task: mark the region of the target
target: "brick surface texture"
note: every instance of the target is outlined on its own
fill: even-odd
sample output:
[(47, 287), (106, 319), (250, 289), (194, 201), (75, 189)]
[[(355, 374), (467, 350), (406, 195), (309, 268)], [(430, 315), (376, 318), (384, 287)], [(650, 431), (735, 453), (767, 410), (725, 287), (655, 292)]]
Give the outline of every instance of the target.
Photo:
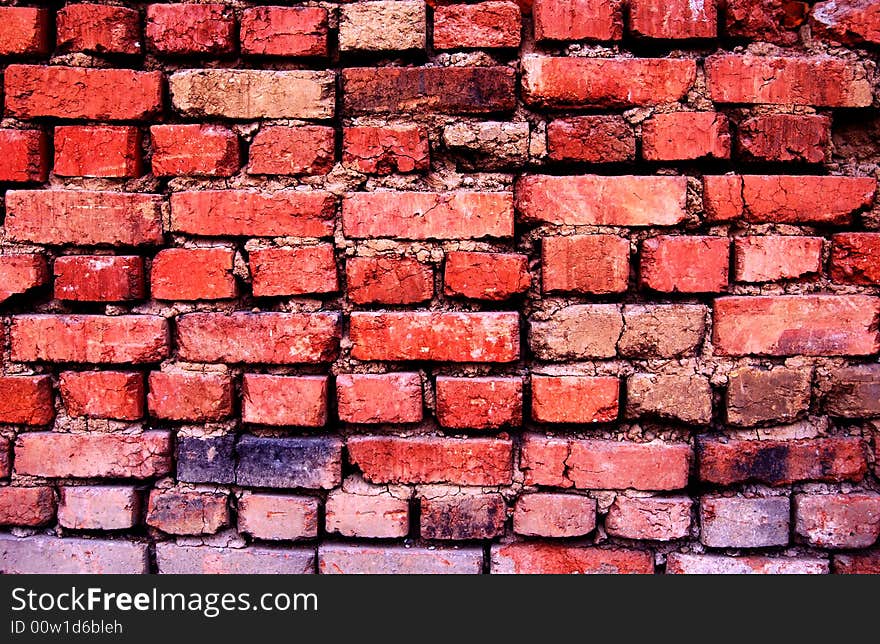
[(0, 11), (0, 573), (709, 573), (880, 573), (880, 138), (878, 134), (880, 10), (871, 0), (800, 1), (718, 0), (331, 0), (327, 2), (70, 0), (12, 1)]

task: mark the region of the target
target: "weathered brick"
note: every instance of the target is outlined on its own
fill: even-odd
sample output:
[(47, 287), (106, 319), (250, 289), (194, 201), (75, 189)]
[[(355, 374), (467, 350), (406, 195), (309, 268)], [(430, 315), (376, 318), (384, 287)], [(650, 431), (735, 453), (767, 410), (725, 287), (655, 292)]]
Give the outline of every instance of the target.
[(201, 247), (199, 248), (167, 248), (159, 252), (153, 259), (150, 278), (152, 297), (158, 300), (170, 300), (183, 301), (225, 299), (235, 297), (238, 291), (233, 271), (235, 251), (227, 247)]
[(734, 240), (734, 279), (740, 282), (766, 282), (793, 279), (820, 272), (822, 264), (823, 239), (819, 237), (769, 235), (740, 237)]
[(727, 221), (739, 218), (744, 216), (743, 183), (743, 177), (736, 175), (705, 175), (703, 179), (703, 204), (707, 220), (712, 222), (717, 221)]
[(739, 575), (748, 574), (828, 574), (829, 568), (827, 559), (808, 557), (799, 558), (784, 556), (730, 556), (722, 555), (669, 553), (666, 570), (667, 574), (695, 574), (704, 575), (735, 574)]
[(457, 167), (461, 170), (477, 171), (510, 169), (522, 167), (527, 163), (529, 155), (531, 128), (529, 123), (524, 121), (508, 122), (490, 121), (480, 122), (454, 122), (443, 127), (442, 140), (446, 148), (454, 154)]
[(308, 313), (230, 313), (191, 313), (177, 318), (178, 353), (182, 359), (201, 362), (289, 364), (333, 361), (338, 350), (341, 332), (339, 314), (330, 312)]
[(56, 15), (56, 44), (60, 50), (65, 51), (105, 54), (114, 54), (135, 55), (141, 53), (142, 49), (140, 32), (140, 14), (136, 9), (117, 6), (111, 6), (96, 4), (72, 4), (59, 9)]
[(292, 540), (314, 538), (318, 533), (318, 499), (311, 497), (243, 492), (238, 501), (238, 530), (257, 539), (274, 540)]
[(124, 69), (105, 69), (55, 66), (11, 65), (6, 68), (4, 76), (5, 102), (7, 114), (23, 118), (53, 117), (63, 119), (112, 120), (147, 120), (160, 113), (163, 101), (162, 74), (157, 71), (142, 72)]
[(516, 48), (520, 45), (521, 15), (519, 6), (515, 2), (507, 1), (492, 0), (473, 4), (438, 5), (434, 10), (433, 33), (433, 44), (435, 49), (442, 50), (462, 48)]
[(352, 344), (351, 354), (354, 359), (391, 361), (428, 360), (442, 362), (513, 362), (519, 358), (519, 321), (517, 313), (495, 312), (474, 313), (466, 312), (353, 312), (350, 316), (349, 336)]
[(569, 305), (558, 310), (546, 319), (529, 321), (529, 344), (532, 351), (538, 359), (551, 361), (574, 360), (589, 358), (607, 358), (616, 356), (616, 344), (623, 330), (623, 318), (619, 306), (611, 304)]
[(798, 41), (798, 29), (806, 20), (809, 9), (808, 3), (795, 0), (726, 0), (725, 12), (725, 31), (728, 36), (736, 38), (745, 38), (766, 41), (784, 45), (792, 45)]
[(315, 549), (288, 548), (282, 549), (253, 547), (241, 548), (228, 548), (205, 546), (177, 545), (172, 542), (161, 542), (156, 544), (156, 557), (159, 574), (197, 574), (201, 575), (230, 574), (300, 575), (315, 573)]
[(138, 420), (143, 417), (145, 408), (145, 388), (143, 375), (138, 372), (106, 371), (85, 371), (81, 372), (65, 371), (59, 375), (59, 391), (69, 416), (85, 416), (95, 418), (106, 418), (122, 420)]
[(413, 423), (421, 421), (423, 416), (422, 390), (421, 379), (418, 373), (365, 374), (339, 374), (336, 378), (336, 385), (339, 421), (362, 424), (399, 423)]
[(342, 163), (347, 168), (369, 174), (390, 174), (396, 172), (403, 173), (428, 170), (430, 166), (430, 158), (428, 136), (424, 128), (415, 125), (355, 126), (343, 128), (343, 152)]
[(880, 366), (868, 364), (849, 367), (845, 367), (833, 370), (830, 375), (830, 388), (826, 397), (824, 407), (825, 411), (833, 416), (844, 417), (871, 417), (880, 415)]
[(322, 427), (327, 423), (328, 378), (324, 376), (283, 376), (256, 374), (245, 374), (242, 383), (242, 421), (251, 423), (277, 426)]
[(383, 68), (348, 68), (342, 71), (344, 109), (348, 114), (409, 112), (413, 111), (458, 114), (478, 114), (514, 111), (515, 105), (515, 73), (511, 67), (387, 67)]
[(152, 372), (149, 376), (149, 394), (147, 400), (150, 415), (155, 418), (179, 421), (206, 421), (219, 420), (229, 417), (232, 413), (232, 383), (229, 375), (197, 372)]
[(235, 19), (231, 8), (221, 4), (202, 4), (183, 3), (179, 4), (152, 4), (147, 7), (145, 34), (148, 46), (152, 51), (169, 55), (224, 54), (233, 52), (235, 48)]
[(0, 19), (5, 27), (0, 35), (0, 56), (11, 56), (42, 55), (48, 53), (51, 48), (49, 35), (51, 18), (50, 11), (44, 8), (18, 7), (0, 7)]
[(445, 549), (401, 546), (381, 546), (334, 544), (330, 543), (319, 546), (318, 553), (318, 567), (321, 574), (478, 574), (482, 572), (483, 554), (480, 548)]
[(93, 315), (22, 315), (13, 318), (10, 332), (12, 360), (23, 362), (45, 361), (50, 362), (119, 363), (144, 363), (159, 362), (169, 354), (168, 321), (161, 317), (149, 315), (124, 315), (112, 317)]
[(533, 374), (531, 378), (532, 402), (532, 417), (535, 421), (549, 423), (605, 423), (617, 420), (619, 411), (619, 399), (620, 383), (617, 377), (591, 376), (548, 376)]
[(574, 107), (580, 108), (587, 107), (617, 108), (668, 103), (682, 100), (696, 79), (696, 62), (691, 59), (653, 58), (605, 58), (557, 57), (529, 55), (522, 58), (522, 98), (528, 105), (547, 108)]
[(867, 285), (876, 285), (880, 283), (880, 233), (842, 233), (832, 236), (831, 256), (829, 273), (832, 279), (837, 282)]
[(613, 235), (604, 235), (600, 234), (558, 237), (543, 237), (542, 242), (542, 287), (544, 292), (570, 292), (603, 294), (626, 292), (629, 275), (629, 263), (630, 245), (627, 239)]
[(338, 282), (334, 247), (330, 244), (322, 244), (314, 246), (269, 248), (251, 251), (249, 255), (249, 261), (252, 279), (252, 294), (257, 297), (332, 293), (338, 290), (339, 286)]
[(834, 556), (833, 567), (835, 574), (868, 574), (875, 575), (880, 574), (880, 552), (876, 551), (854, 554), (837, 554)]
[(493, 545), (491, 552), (491, 574), (653, 574), (654, 569), (653, 555), (648, 551), (602, 548), (532, 542), (503, 545)]
[(26, 130), (8, 129), (0, 129), (0, 181), (17, 183), (42, 182), (47, 179), (50, 159), (48, 138), (43, 131), (31, 129)]
[(522, 380), (517, 377), (506, 378), (494, 377), (461, 378), (438, 376), (436, 380), (436, 409), (437, 419), (440, 425), (447, 428), (466, 429), (496, 429), (509, 426), (515, 427), (522, 425)]
[(434, 294), (433, 271), (431, 267), (414, 259), (392, 256), (380, 256), (376, 257), (351, 257), (346, 260), (347, 297), (355, 304), (413, 304), (430, 300)]
[(0, 526), (23, 526), (36, 527), (44, 525), (50, 522), (55, 518), (56, 505), (53, 487), (25, 487), (3, 486), (0, 490)]
[(130, 478), (141, 479), (165, 475), (171, 471), (171, 436), (169, 432), (156, 430), (135, 434), (29, 432), (18, 435), (15, 445), (15, 471), (20, 474), (57, 478)]
[(603, 41), (620, 40), (623, 35), (623, 18), (622, 14), (623, 4), (622, 0), (534, 0), (533, 9), (534, 30), (536, 40), (595, 40)]
[(351, 463), (359, 467), (367, 480), (377, 483), (447, 483), (463, 485), (505, 485), (510, 483), (512, 474), (511, 467), (512, 445), (510, 440), (483, 438), (463, 439), (432, 437), (352, 436), (346, 442)]
[(526, 536), (549, 537), (559, 538), (584, 536), (595, 530), (597, 502), (590, 497), (572, 494), (530, 493), (518, 497), (513, 515), (513, 529), (515, 533)]
[(618, 343), (618, 349), (621, 355), (629, 357), (660, 357), (667, 358), (693, 354), (701, 344), (705, 335), (707, 307), (701, 305), (679, 304), (635, 304), (623, 306), (624, 328)]
[[(54, 132), (54, 173), (63, 176), (76, 176), (122, 178), (128, 178), (140, 176), (142, 172), (141, 153), (141, 134), (139, 128), (128, 126), (57, 126)], [(101, 154), (95, 154), (95, 150), (100, 150)]]
[(240, 44), (242, 54), (293, 57), (326, 57), (328, 52), (328, 16), (327, 9), (319, 7), (291, 7), (269, 6), (248, 8), (240, 13)]
[(16, 424), (36, 426), (45, 425), (51, 423), (55, 415), (53, 403), (53, 395), (52, 382), (50, 376), (0, 376), (0, 423)]
[(148, 545), (144, 543), (129, 542), (116, 540), (86, 539), (69, 537), (63, 538), (39, 535), (22, 538), (17, 538), (10, 535), (0, 535), (0, 572), (7, 574), (144, 574), (148, 572)]
[(58, 508), (58, 520), (60, 525), (68, 529), (81, 530), (123, 530), (132, 528), (138, 524), (141, 510), (141, 497), (136, 488), (131, 486), (103, 486), (64, 486), (60, 488), (60, 500)]
[(334, 437), (292, 438), (279, 438), (244, 436), (237, 443), (236, 481), (240, 486), (251, 487), (297, 488), (331, 489), (338, 486), (342, 478), (342, 441)]
[(605, 521), (605, 530), (609, 535), (627, 539), (666, 541), (686, 538), (690, 532), (692, 500), (687, 497), (631, 497), (617, 495), (607, 514)]
[(335, 114), (335, 75), (333, 71), (228, 69), (195, 69), (172, 73), (168, 79), (173, 108), (182, 115), (194, 117), (216, 117), (247, 120), (262, 119), (330, 119)]
[(0, 438), (0, 478), (9, 478), (12, 469), (11, 456), (11, 443), (9, 439), (4, 438)]
[(718, 292), (725, 290), (728, 282), (730, 247), (729, 239), (725, 237), (702, 236), (665, 235), (648, 238), (642, 244), (640, 275), (641, 286), (660, 292), (678, 292), (685, 293)]
[(741, 440), (726, 442), (705, 437), (698, 442), (699, 477), (702, 481), (723, 485), (730, 485), (735, 483), (758, 482), (774, 485), (786, 485), (800, 481), (857, 481), (863, 478), (867, 470), (862, 442), (859, 438), (840, 437), (788, 441), (776, 440)]
[(831, 132), (831, 118), (824, 116), (810, 115), (767, 114), (751, 117), (740, 122), (737, 128), (737, 151), (739, 156), (747, 160), (789, 162), (823, 163), (829, 155)]
[(687, 160), (706, 158), (729, 159), (731, 151), (731, 139), (727, 117), (717, 112), (685, 112), (658, 113), (644, 123), (642, 129), (642, 151), (645, 159), (654, 161)]
[(764, 370), (754, 367), (745, 367), (732, 371), (729, 376), (726, 401), (727, 407), (727, 423), (740, 426), (749, 426), (769, 422), (780, 424), (791, 422), (809, 410), (811, 397), (811, 371), (807, 369), (798, 369), (779, 366)]
[(700, 501), (701, 542), (708, 547), (725, 548), (753, 548), (788, 545), (789, 541), (790, 502), (788, 497), (743, 498), (739, 497), (712, 497), (704, 496)]
[(827, 1), (818, 3), (813, 7), (810, 17), (810, 24), (813, 33), (829, 39), (849, 45), (865, 43), (874, 44), (880, 44), (880, 7), (870, 0), (839, 0)]
[(607, 489), (674, 490), (684, 488), (687, 482), (691, 449), (687, 444), (618, 442), (607, 440), (593, 440), (552, 438), (534, 434), (526, 434), (523, 442), (520, 467), (524, 472), (526, 485), (544, 485), (556, 487), (574, 487), (580, 489)]
[(630, 0), (629, 5), (630, 30), (635, 35), (649, 38), (666, 39), (696, 39), (717, 37), (717, 9), (715, 0), (700, 0), (696, 2), (689, 0)]
[(339, 47), (342, 52), (366, 52), (424, 50), (426, 45), (426, 3), (415, 0), (372, 0), (374, 1), (344, 4), (340, 8), (339, 37)]
[(420, 501), (420, 533), (423, 539), (444, 540), (462, 540), (491, 539), (503, 534), (507, 515), (505, 501), (499, 492), (483, 493), (455, 488), (445, 489), (437, 491), (429, 490), (423, 492)]
[(516, 183), (516, 207), (525, 221), (561, 225), (654, 226), (668, 226), (678, 224), (686, 218), (686, 178), (679, 176), (601, 176), (597, 175), (559, 176), (525, 175)]
[(240, 153), (238, 139), (235, 133), (227, 128), (213, 125), (185, 124), (157, 125), (150, 128), (152, 151), (152, 171), (155, 176), (216, 176), (227, 177), (236, 173), (240, 165)]
[(214, 483), (225, 484), (235, 482), (235, 472), (234, 453), (236, 440), (234, 435), (223, 435), (225, 436), (198, 437), (179, 436), (176, 442), (176, 478), (180, 481), (196, 483)]
[(825, 495), (799, 494), (794, 495), (795, 517), (795, 532), (810, 544), (819, 547), (833, 549), (849, 549), (869, 547), (875, 543), (880, 535), (880, 495), (872, 493), (852, 493), (848, 494), (829, 494)]
[(716, 352), (722, 355), (864, 355), (876, 353), (880, 347), (875, 321), (880, 310), (880, 299), (863, 295), (807, 295), (801, 296), (728, 297), (716, 299), (714, 305), (714, 343)]
[(637, 373), (627, 379), (627, 395), (626, 416), (631, 419), (647, 415), (701, 425), (710, 424), (712, 416), (712, 389), (706, 376), (696, 375)]
[(530, 279), (528, 271), (528, 257), (521, 254), (450, 251), (446, 255), (444, 278), (444, 292), (448, 295), (484, 300), (503, 301), (526, 291), (530, 285)]
[(249, 151), (249, 162), (247, 170), (249, 174), (282, 175), (325, 175), (333, 168), (335, 161), (335, 133), (333, 128), (325, 126), (269, 126), (260, 129), (252, 141)]
[(56, 257), (54, 264), (54, 295), (56, 299), (73, 301), (102, 302), (128, 301), (142, 299), (145, 294), (143, 258), (136, 256), (77, 255), (73, 256)]
[(561, 118), (552, 120), (547, 127), (547, 141), (549, 158), (555, 161), (568, 162), (609, 163), (630, 161), (635, 158), (636, 147), (635, 136), (631, 126), (621, 116), (594, 115)]
[(22, 294), (33, 288), (46, 284), (49, 280), (49, 272), (45, 257), (41, 254), (30, 253), (17, 255), (0, 255), (0, 304), (14, 295)]
[(49, 190), (45, 191), (10, 191), (6, 193), (6, 232), (11, 240), (58, 245), (97, 245), (132, 246), (162, 243), (161, 200), (159, 195), (79, 190)]
[(409, 504), (407, 500), (395, 497), (383, 486), (373, 486), (363, 483), (353, 490), (341, 489), (333, 490), (327, 497), (325, 508), (325, 525), (327, 532), (339, 534), (346, 537), (371, 538), (396, 538), (405, 537), (409, 531)]

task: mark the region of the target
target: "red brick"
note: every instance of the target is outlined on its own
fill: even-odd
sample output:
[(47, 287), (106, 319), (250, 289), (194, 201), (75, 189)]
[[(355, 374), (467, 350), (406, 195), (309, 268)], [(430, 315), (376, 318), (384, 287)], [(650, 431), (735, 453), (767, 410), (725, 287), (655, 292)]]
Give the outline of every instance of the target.
[(140, 14), (136, 9), (123, 7), (94, 4), (74, 4), (63, 7), (56, 13), (56, 42), (59, 49), (65, 51), (105, 54), (124, 54), (133, 55), (140, 54), (142, 50), (140, 31)]
[(808, 369), (789, 368), (781, 365), (767, 369), (756, 367), (741, 367), (730, 372), (726, 396), (727, 420), (729, 424), (740, 426), (750, 426), (770, 422), (778, 424), (792, 422), (810, 410), (812, 371)]
[(218, 54), (234, 52), (235, 46), (235, 20), (231, 8), (221, 4), (202, 4), (182, 3), (180, 4), (153, 4), (147, 7), (145, 34), (148, 46), (152, 51), (173, 55), (206, 54)]
[(700, 522), (701, 526), (700, 539), (705, 546), (716, 548), (751, 548), (789, 545), (790, 499), (786, 496), (755, 498), (729, 497), (704, 497), (700, 500)]
[(657, 114), (643, 124), (642, 135), (643, 157), (652, 161), (689, 160), (704, 158), (730, 159), (731, 139), (727, 117), (717, 112), (673, 112)]
[(423, 407), (421, 378), (418, 373), (389, 373), (385, 374), (341, 374), (336, 377), (339, 421), (360, 424), (395, 423), (411, 423), (420, 422), (423, 417)]
[(522, 87), (523, 99), (527, 104), (538, 107), (592, 107), (617, 108), (668, 103), (681, 100), (692, 86), (696, 78), (696, 65), (693, 59), (652, 58), (594, 58), (533, 56), (522, 58)]
[(864, 574), (876, 575), (880, 574), (880, 551), (867, 552), (852, 554), (839, 554), (834, 556), (834, 564), (833, 566), (835, 574)]
[(880, 7), (872, 0), (836, 0), (817, 3), (812, 9), (810, 20), (812, 33), (839, 42), (850, 45), (863, 43), (880, 44)]
[(648, 551), (613, 549), (534, 542), (492, 546), (491, 554), (491, 574), (654, 574), (654, 561), (652, 553)]
[(486, 493), (466, 492), (457, 487), (445, 493), (428, 492), (420, 500), (420, 533), (423, 539), (448, 540), (464, 540), (491, 539), (503, 534), (507, 514), (504, 499), (498, 492)]
[(56, 505), (53, 488), (49, 487), (20, 487), (6, 486), (0, 488), (0, 526), (22, 526), (37, 527), (51, 522), (55, 516)]
[(320, 574), (478, 574), (482, 572), (483, 556), (481, 548), (467, 548), (445, 549), (388, 545), (379, 546), (336, 544), (321, 544), (318, 551), (319, 557), (318, 567)]
[(326, 8), (314, 7), (271, 7), (249, 7), (241, 13), (240, 22), (241, 53), (252, 55), (296, 57), (326, 57), (328, 52), (328, 17)]
[(685, 538), (689, 535), (691, 523), (691, 514), (692, 500), (687, 497), (631, 497), (617, 495), (606, 517), (605, 530), (609, 535), (626, 539), (661, 541), (668, 541)]
[(54, 265), (54, 295), (56, 299), (62, 300), (96, 302), (110, 302), (142, 299), (145, 293), (143, 259), (137, 256), (77, 255), (56, 258)]
[(783, 45), (792, 45), (798, 41), (798, 29), (806, 20), (809, 9), (808, 3), (795, 0), (726, 0), (725, 15), (725, 31), (728, 36), (736, 38), (745, 38), (766, 41)]
[(678, 224), (686, 218), (686, 178), (681, 176), (601, 176), (597, 175), (563, 176), (525, 175), (516, 183), (516, 206), (525, 221), (564, 225), (653, 226), (666, 226)]
[(237, 287), (233, 271), (235, 250), (225, 247), (201, 247), (199, 248), (170, 248), (160, 251), (153, 260), (150, 279), (153, 298), (160, 300), (173, 300), (182, 301), (223, 299), (236, 297)]
[(231, 176), (238, 172), (240, 164), (240, 154), (238, 138), (234, 132), (224, 127), (209, 125), (187, 124), (189, 125), (157, 125), (150, 128), (152, 147), (152, 171), (155, 176)]
[(822, 263), (823, 238), (819, 237), (769, 235), (765, 236), (750, 236), (737, 238), (734, 243), (734, 268), (736, 282), (769, 282), (790, 279), (795, 279), (820, 272)]
[(21, 183), (32, 182), (44, 182), (48, 176), (50, 154), (47, 135), (40, 130), (30, 130), (0, 129), (0, 181)]
[(332, 127), (322, 126), (271, 126), (261, 128), (250, 144), (248, 174), (283, 175), (325, 175), (333, 168), (335, 161), (335, 132)]
[[(55, 128), (54, 139), (55, 152), (54, 163), (54, 173), (63, 176), (77, 176), (123, 178), (138, 177), (142, 174), (141, 159), (141, 134), (139, 128), (128, 126), (60, 126)], [(100, 150), (100, 154), (95, 154), (95, 150)]]
[(631, 357), (676, 357), (694, 353), (701, 344), (705, 336), (707, 307), (700, 305), (678, 304), (644, 304), (624, 305), (623, 311), (624, 327), (617, 343), (617, 347), (621, 355)]
[(122, 530), (131, 528), (137, 525), (139, 521), (141, 506), (140, 494), (134, 486), (65, 486), (60, 488), (60, 502), (58, 508), (58, 520), (60, 525), (68, 529), (81, 530)]
[(82, 416), (123, 420), (138, 420), (143, 417), (145, 408), (144, 400), (145, 396), (144, 376), (139, 372), (100, 371), (78, 372), (67, 371), (60, 373), (59, 388), (67, 413), (71, 416)]
[(830, 155), (831, 119), (825, 116), (811, 115), (769, 114), (755, 116), (744, 120), (738, 125), (737, 150), (739, 155), (746, 160), (788, 162), (823, 163)]
[(825, 411), (833, 416), (849, 418), (864, 418), (880, 416), (880, 364), (866, 364), (834, 369), (830, 372), (830, 386), (825, 403)]
[(242, 383), (242, 422), (278, 426), (323, 427), (328, 421), (328, 376), (284, 376), (253, 374), (245, 374)]
[(0, 438), (0, 478), (8, 478), (11, 473), (11, 444), (8, 438)]
[(439, 362), (512, 362), (519, 358), (519, 321), (517, 313), (495, 312), (476, 313), (464, 312), (353, 312), (350, 317), (351, 356), (359, 360), (381, 360), (386, 361), (427, 360)]
[(318, 498), (244, 492), (240, 497), (238, 503), (238, 530), (257, 539), (274, 540), (292, 540), (314, 538), (318, 533)]
[(439, 424), (445, 428), (468, 429), (495, 429), (510, 426), (516, 427), (522, 425), (522, 380), (518, 377), (507, 378), (495, 377), (459, 378), (438, 376), (436, 380), (436, 413)]
[(31, 377), (17, 376), (0, 376), (0, 423), (15, 424), (37, 426), (50, 424), (55, 416), (52, 382), (50, 376), (35, 376)]
[(390, 174), (396, 172), (403, 173), (428, 170), (430, 167), (428, 135), (423, 127), (412, 125), (401, 125), (397, 126), (356, 126), (343, 128), (343, 165), (347, 168), (369, 174)]
[(231, 314), (215, 313), (193, 313), (181, 316), (177, 321), (179, 357), (184, 360), (204, 362), (286, 364), (328, 362), (336, 358), (341, 334), (339, 314), (329, 312), (309, 313), (240, 313)]
[(438, 5), (434, 10), (434, 19), (433, 42), (435, 49), (442, 50), (462, 48), (517, 48), (520, 43), (521, 20), (520, 7), (514, 2), (493, 0), (474, 4)]
[(343, 229), (347, 237), (357, 239), (384, 237), (418, 240), (435, 239), (478, 239), (486, 237), (512, 237), (514, 224), (513, 199), (509, 192), (474, 192), (461, 190), (447, 193), (423, 192), (399, 192), (385, 191), (348, 193), (343, 200), (342, 213)]
[(581, 360), (589, 357), (602, 358), (614, 357), (617, 353), (617, 343), (623, 332), (623, 319), (619, 305), (611, 304), (588, 304), (563, 307), (549, 316), (538, 320), (529, 320), (529, 346), (538, 359), (550, 361)]
[(462, 439), (434, 437), (352, 436), (347, 441), (349, 457), (352, 464), (360, 468), (367, 480), (377, 483), (447, 483), (463, 485), (508, 485), (512, 476), (511, 466), (512, 444), (509, 440), (485, 438)]
[(11, 356), (14, 361), (25, 362), (45, 361), (50, 362), (121, 363), (136, 364), (158, 362), (168, 356), (169, 350), (168, 324), (166, 318), (150, 315), (123, 315), (110, 317), (98, 315), (22, 315), (13, 318), (10, 333), (12, 347)]
[(493, 301), (503, 301), (526, 291), (530, 285), (530, 277), (528, 271), (528, 256), (519, 254), (504, 253), (467, 252), (451, 251), (446, 254), (444, 277), (444, 290), (446, 295)]
[(114, 540), (86, 539), (69, 537), (33, 536), (23, 539), (4, 534), (0, 539), (0, 572), (8, 574), (144, 574), (149, 572), (147, 543), (137, 543)]
[(524, 494), (517, 500), (513, 516), (513, 529), (515, 533), (526, 536), (551, 537), (573, 537), (584, 536), (595, 530), (597, 502), (588, 496), (569, 494), (531, 493)]
[(15, 444), (15, 471), (19, 474), (58, 478), (128, 478), (143, 479), (168, 474), (171, 470), (171, 434), (166, 431), (147, 431), (139, 434), (31, 432), (19, 434)]
[(566, 237), (543, 237), (542, 242), (542, 286), (544, 292), (567, 292), (600, 294), (621, 293), (626, 292), (629, 275), (629, 263), (630, 245), (627, 239), (613, 235), (598, 234)]
[(692, 554), (670, 553), (667, 562), (666, 574), (691, 574), (708, 575), (731, 574), (741, 575), (746, 574), (829, 574), (828, 560), (819, 558), (801, 558), (785, 556), (762, 556), (740, 555), (734, 556), (707, 554)]
[(421, 67), (347, 68), (342, 71), (344, 111), (351, 114), (374, 113), (407, 113), (413, 111), (424, 113), (478, 114), (514, 111), (515, 105), (515, 71), (509, 67), (496, 66), (492, 67)]
[(536, 374), (531, 376), (532, 396), (532, 417), (535, 421), (549, 423), (602, 423), (615, 421), (618, 417), (620, 383), (617, 377), (567, 376), (545, 376)]
[(534, 0), (533, 11), (535, 40), (621, 40), (623, 33), (622, 0)]
[(171, 489), (155, 489), (150, 492), (146, 516), (147, 525), (169, 534), (184, 535), (213, 534), (230, 521), (226, 494), (218, 492), (203, 492), (169, 488)]
[(380, 256), (376, 257), (351, 257), (346, 260), (347, 295), (354, 304), (412, 304), (430, 300), (433, 295), (433, 271), (431, 266), (421, 263), (414, 259), (402, 257)]
[(725, 54), (710, 56), (705, 62), (708, 89), (712, 100), (718, 103), (765, 104), (800, 104), (821, 107), (866, 107), (872, 103), (872, 92), (865, 68), (861, 64), (828, 56), (800, 57), (782, 57)]
[(638, 418), (644, 416), (675, 420), (686, 423), (708, 425), (712, 419), (712, 391), (708, 378), (702, 375), (667, 373), (635, 373), (628, 378), (626, 413), (627, 418)]
[(849, 549), (870, 547), (880, 538), (880, 495), (869, 493), (819, 495), (799, 494), (794, 495), (795, 517), (795, 531), (811, 545), (824, 548), (837, 549)]
[(49, 280), (49, 273), (45, 257), (41, 254), (31, 253), (18, 255), (0, 255), (0, 304), (14, 295), (24, 293), (33, 288), (46, 284)]
[(726, 289), (728, 281), (730, 239), (723, 237), (699, 236), (657, 236), (645, 240), (642, 244), (640, 271), (641, 286), (660, 292), (677, 292), (686, 293), (719, 292)]
[(630, 17), (630, 30), (635, 35), (649, 38), (666, 39), (686, 39), (715, 38), (717, 34), (717, 8), (714, 0), (629, 0)]
[(104, 69), (56, 66), (11, 65), (6, 68), (4, 77), (6, 114), (24, 118), (53, 117), (65, 119), (110, 120), (148, 120), (161, 112), (163, 103), (162, 73), (157, 71), (142, 72), (125, 69)]
[(149, 412), (152, 417), (166, 420), (185, 421), (204, 421), (221, 420), (232, 415), (232, 382), (227, 374), (172, 372), (152, 372), (149, 376), (149, 394), (147, 400)]
[(712, 222), (733, 220), (744, 216), (743, 188), (743, 181), (741, 176), (735, 175), (708, 175), (703, 177), (703, 204), (707, 220)]
[(134, 193), (104, 192), (77, 190), (49, 190), (45, 191), (10, 191), (6, 193), (6, 232), (11, 240), (60, 245), (136, 245), (157, 244), (162, 242), (161, 197), (157, 195)]
[(331, 491), (327, 497), (325, 509), (325, 524), (327, 532), (349, 537), (370, 538), (398, 538), (407, 536), (409, 529), (409, 504), (407, 500), (394, 497), (382, 488), (371, 488), (371, 495), (338, 489)]
[(574, 487), (580, 489), (619, 489), (632, 488), (642, 490), (675, 490), (684, 488), (687, 483), (691, 449), (687, 444), (618, 442), (607, 440), (592, 440), (551, 438), (535, 434), (526, 434), (523, 442), (520, 467), (525, 472), (525, 485), (543, 485), (557, 487)]
[(630, 125), (621, 116), (596, 115), (561, 118), (552, 120), (547, 127), (547, 141), (549, 158), (555, 161), (574, 162), (607, 163), (631, 161), (635, 156), (636, 145), (633, 131)]
[(192, 574), (204, 575), (227, 574), (252, 574), (277, 575), (288, 574), (292, 575), (313, 574), (315, 569), (315, 549), (287, 548), (283, 549), (255, 547), (239, 548), (216, 547), (204, 545), (177, 545), (172, 542), (161, 542), (156, 544), (156, 556), (159, 574)]
[(880, 345), (875, 321), (880, 310), (880, 299), (863, 295), (805, 295), (795, 296), (727, 297), (715, 300), (713, 342), (717, 353), (723, 355), (867, 355), (876, 353)]
[(315, 246), (297, 247), (267, 248), (250, 252), (249, 259), (252, 278), (252, 294), (257, 297), (330, 293), (337, 291), (339, 287), (336, 270), (334, 247), (330, 243)]
[(863, 444), (860, 439), (843, 437), (798, 440), (792, 441), (766, 440), (744, 440), (725, 442), (712, 439), (700, 440), (698, 454), (700, 480), (721, 485), (750, 482), (759, 482), (774, 485), (786, 485), (800, 481), (859, 481), (867, 471)]
[(880, 233), (843, 233), (832, 236), (831, 258), (829, 273), (834, 282), (868, 285), (875, 285), (880, 284)]
[(206, 236), (232, 236), (273, 237), (288, 236), (311, 237), (332, 237), (335, 209), (335, 200), (332, 194), (321, 190), (304, 191), (296, 190), (283, 190), (275, 192), (265, 192), (252, 189), (240, 190), (211, 190), (179, 192), (171, 194), (171, 229), (177, 232)]
[(0, 7), (0, 21), (5, 26), (0, 34), (0, 56), (42, 55), (48, 53), (51, 48), (49, 40), (50, 20), (50, 10), (26, 7)]

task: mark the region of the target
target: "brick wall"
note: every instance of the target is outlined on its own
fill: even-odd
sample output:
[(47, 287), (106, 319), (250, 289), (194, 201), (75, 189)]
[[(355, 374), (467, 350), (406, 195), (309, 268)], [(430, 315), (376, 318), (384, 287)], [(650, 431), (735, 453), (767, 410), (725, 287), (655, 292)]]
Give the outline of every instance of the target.
[(872, 0), (529, 0), (453, 4), (415, 0), (271, 5), (246, 1), (185, 4), (16, 2), (0, 7), (2, 237), (0, 241), (0, 569), (4, 572), (667, 572), (877, 572), (880, 568), (880, 365), (880, 206), (875, 205), (880, 154), (877, 54), (880, 12)]

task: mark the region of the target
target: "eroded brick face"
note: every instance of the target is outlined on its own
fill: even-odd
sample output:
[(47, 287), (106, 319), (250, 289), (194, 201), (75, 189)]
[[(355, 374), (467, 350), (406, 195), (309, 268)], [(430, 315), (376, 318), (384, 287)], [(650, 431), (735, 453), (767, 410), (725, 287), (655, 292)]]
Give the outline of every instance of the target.
[(880, 542), (880, 224), (876, 65), (880, 12), (872, 0), (353, 0), (335, 3), (35, 1), (0, 7), (0, 200), (0, 573), (567, 573), (877, 573)]

